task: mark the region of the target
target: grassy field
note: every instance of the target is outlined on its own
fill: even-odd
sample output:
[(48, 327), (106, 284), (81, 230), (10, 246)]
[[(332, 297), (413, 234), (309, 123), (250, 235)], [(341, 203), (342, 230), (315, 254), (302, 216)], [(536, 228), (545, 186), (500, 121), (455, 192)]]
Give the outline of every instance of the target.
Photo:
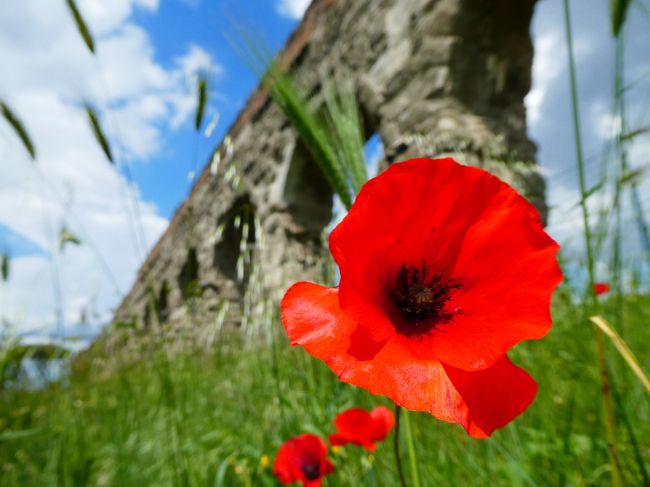
[[(277, 486), (271, 467), (275, 453), (285, 439), (307, 431), (324, 436), (333, 432), (332, 421), (340, 411), (353, 406), (369, 408), (381, 404), (392, 407), (390, 401), (339, 381), (325, 365), (299, 349), (290, 347), (277, 317), (270, 323), (253, 323), (267, 331), (263, 337), (252, 339), (234, 328), (226, 331), (212, 347), (186, 346), (195, 335), (153, 334), (125, 339), (114, 355), (87, 352), (75, 358), (71, 372), (45, 387), (28, 389), (0, 383), (0, 486), (127, 486)], [(589, 273), (588, 284), (595, 282), (597, 264), (610, 261), (613, 288), (627, 291), (600, 297), (600, 304), (576, 294), (566, 282), (553, 297), (554, 328), (544, 340), (519, 344), (509, 355), (536, 379), (540, 388), (535, 402), (521, 416), (486, 440), (472, 440), (459, 425), (444, 423), (422, 413), (407, 413), (413, 436), (403, 429), (398, 439), (410, 487), (412, 467), (406, 456), (408, 439), (412, 437), (422, 486), (612, 486), (612, 472), (603, 402), (604, 397), (612, 397), (616, 427), (614, 442), (624, 486), (650, 486), (650, 401), (646, 390), (607, 338), (605, 343), (610, 388), (602, 388), (594, 326), (588, 318), (596, 308), (617, 330), (640, 361), (641, 369), (650, 370), (650, 296), (626, 287), (629, 268), (622, 266), (622, 195), (629, 187), (636, 191), (638, 173), (627, 167), (624, 141), (636, 136), (625, 131), (622, 60), (617, 65), (614, 115), (621, 117), (621, 128), (615, 139), (614, 158), (604, 166), (599, 184), (590, 189), (586, 184), (579, 126), (579, 112), (573, 58), (569, 57), (581, 208), (585, 222), (586, 262), (575, 260), (578, 273)], [(338, 174), (352, 173), (352, 184), (340, 178), (331, 185), (345, 203), (349, 188), (358, 188), (365, 179), (365, 161), (326, 147), (348, 137), (360, 139), (359, 133), (329, 133), (329, 127), (309, 134), (317, 124), (305, 101), (296, 96), (291, 80), (280, 77), (270, 93), (294, 111), (286, 115), (303, 138), (318, 146), (312, 152), (332, 156), (321, 162)], [(334, 449), (329, 454), (336, 467), (324, 486), (399, 486), (393, 443), (395, 431), (371, 454), (353, 445)], [(594, 226), (589, 216), (588, 197), (603, 193), (606, 181), (612, 194), (612, 212), (601, 219), (616, 231)], [(629, 2), (614, 1), (612, 5), (613, 34), (618, 37)], [(611, 238), (612, 259), (598, 260), (597, 249)], [(33, 146), (14, 119), (14, 125), (33, 158)], [(572, 53), (568, 5), (564, 2), (569, 53)], [(8, 274), (8, 256), (3, 254), (2, 273)], [(104, 138), (96, 120), (93, 128), (99, 141)], [(356, 140), (356, 153), (361, 156), (363, 141)], [(76, 16), (80, 33), (88, 30)], [(113, 330), (128, 338), (130, 330)], [(645, 214), (634, 215), (645, 226)], [(193, 326), (208, 327), (213, 323), (198, 323)], [(351, 125), (334, 123), (334, 129)], [(644, 125), (636, 135), (647, 132)]]
[[(5, 390), (0, 393), (0, 484), (4, 486), (138, 486), (161, 485), (198, 486), (239, 486), (276, 485), (271, 469), (274, 454), (284, 439), (302, 432), (332, 433), (331, 419), (345, 407), (390, 404), (385, 398), (372, 396), (365, 391), (339, 382), (326, 366), (298, 349), (289, 347), (280, 324), (276, 320), (271, 344), (243, 342), (237, 332), (231, 333), (209, 352), (172, 352), (169, 343), (131, 349), (130, 355), (114, 358), (110, 372), (87, 360), (64, 382), (36, 391)], [(441, 422), (423, 413), (409, 413), (422, 482), (424, 486), (447, 485), (610, 485), (609, 465), (593, 327), (579, 305), (573, 304), (568, 293), (561, 289), (554, 298), (554, 329), (544, 340), (520, 344), (513, 352), (514, 361), (527, 369), (539, 383), (539, 393), (533, 405), (518, 419), (486, 440), (472, 440), (459, 426)], [(650, 402), (639, 382), (608, 341), (607, 345), (616, 401), (617, 443), (625, 485), (644, 485), (643, 461), (650, 455)], [(337, 468), (325, 485), (397, 486), (392, 433), (372, 455), (350, 445), (330, 454)], [(650, 297), (628, 296), (619, 309), (614, 298), (604, 304), (606, 317), (622, 316), (625, 329), (618, 328), (647, 371), (650, 362)]]

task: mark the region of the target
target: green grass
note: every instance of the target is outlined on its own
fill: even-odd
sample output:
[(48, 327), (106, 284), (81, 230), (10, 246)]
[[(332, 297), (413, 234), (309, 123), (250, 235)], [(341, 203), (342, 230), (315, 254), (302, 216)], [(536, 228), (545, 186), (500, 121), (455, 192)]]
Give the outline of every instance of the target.
[[(325, 435), (332, 431), (331, 422), (336, 413), (349, 406), (391, 405), (387, 400), (341, 382), (321, 363), (299, 349), (289, 347), (279, 324), (275, 323), (275, 346), (243, 344), (235, 332), (210, 352), (169, 352), (171, 345), (126, 348), (122, 357), (114, 357), (109, 364), (93, 362), (88, 356), (81, 357), (67, 384), (58, 384), (36, 391), (7, 390), (0, 392), (0, 485), (5, 486), (135, 486), (164, 485), (197, 486), (243, 486), (276, 485), (269, 466), (262, 465), (264, 454), (272, 461), (277, 448), (285, 438), (305, 431)], [(528, 370), (540, 384), (536, 401), (522, 416), (487, 440), (471, 440), (458, 425), (444, 423), (422, 413), (409, 413), (423, 486), (470, 485), (609, 485), (609, 468), (593, 329), (579, 305), (574, 305), (565, 290), (555, 294), (553, 331), (543, 340), (521, 344), (514, 350), (513, 359)], [(650, 408), (648, 395), (608, 342), (610, 364), (618, 400), (618, 443), (626, 485), (644, 485), (633, 440), (646, 460), (650, 450)], [(337, 468), (326, 485), (398, 486), (391, 435), (372, 456), (354, 446), (345, 447), (332, 456)], [(626, 340), (648, 371), (650, 355), (650, 297), (625, 298)], [(406, 439), (401, 438), (407, 478)]]

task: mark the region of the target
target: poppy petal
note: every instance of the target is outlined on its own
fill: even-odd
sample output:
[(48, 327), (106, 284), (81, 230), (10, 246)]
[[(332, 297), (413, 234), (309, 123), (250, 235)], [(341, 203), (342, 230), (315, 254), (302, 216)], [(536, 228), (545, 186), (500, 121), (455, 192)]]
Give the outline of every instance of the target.
[(533, 206), (504, 184), (499, 194), (495, 196), (496, 202), (481, 221), (472, 226), (463, 241), (452, 275), (463, 286), (454, 297), (454, 304), (462, 311), (448, 326), (442, 325), (433, 346), (436, 356), (443, 362), (468, 370), (483, 368), (491, 365), (511, 347), (523, 340), (542, 338), (551, 328), (550, 300), (553, 292), (563, 278), (555, 257), (559, 247), (544, 231), (539, 221), (530, 217)]
[(390, 419), (386, 418), (383, 412), (385, 410), (392, 416), (391, 412), (385, 408), (379, 407), (375, 415), (361, 408), (350, 408), (337, 415), (334, 421), (334, 425), (338, 432), (328, 437), (332, 445), (342, 445), (350, 443), (365, 447), (369, 451), (373, 451), (377, 448), (374, 442), (383, 440), (390, 429), (388, 425)]
[(393, 427), (395, 423), (395, 416), (391, 410), (383, 406), (378, 406), (371, 411), (370, 415), (373, 420), (374, 426), (374, 441), (382, 440), (386, 437), (388, 433)]
[(342, 434), (338, 433), (336, 433), (328, 435), (328, 439), (331, 445), (334, 446), (341, 446), (346, 444), (349, 442), (346, 436)]
[(292, 345), (303, 345), (309, 353), (319, 357), (330, 356), (334, 354), (342, 347), (349, 347), (349, 338), (356, 328), (356, 324), (343, 313), (338, 304), (338, 292), (337, 288), (331, 288), (307, 282), (298, 282), (289, 288), (281, 302), (281, 319)]
[(409, 349), (408, 338), (397, 335), (390, 338), (375, 350), (371, 357), (360, 357), (350, 343), (350, 338), (357, 330), (356, 323), (341, 310), (338, 303), (338, 290), (309, 283), (299, 283), (290, 288), (282, 302), (282, 320), (293, 345), (301, 345), (312, 355), (326, 362), (330, 368), (342, 381), (367, 389), (372, 393), (385, 395), (407, 409), (427, 412), (442, 420), (461, 424), (471, 436), (478, 438), (489, 436), (495, 429), (505, 425), (523, 411), (534, 398), (537, 384), (524, 370), (512, 364), (506, 356), (501, 357), (492, 367), (470, 372), (443, 364), (439, 360), (414, 357)]
[(341, 270), (340, 305), (376, 341), (386, 340), (396, 331), (388, 311), (393, 305), (388, 291), (401, 265), (418, 264), (423, 260), (460, 284), (451, 304), (461, 312), (450, 322), (440, 324), (433, 333), (415, 338), (411, 352), (418, 357), (436, 359), (465, 370), (476, 370), (491, 366), (510, 348), (521, 341), (542, 338), (551, 327), (550, 296), (563, 277), (555, 258), (559, 246), (545, 233), (537, 209), (512, 188), (484, 170), (461, 165), (450, 159), (416, 159), (396, 164), (364, 186), (347, 216), (333, 231), (330, 238), (330, 249)]
[(443, 364), (446, 373), (450, 382), (462, 399), (467, 410), (467, 418), (464, 426), (471, 436), (478, 438), (490, 436), (494, 430), (503, 427), (524, 411), (534, 399), (537, 391), (537, 384), (525, 370), (512, 363), (508, 357), (505, 355), (491, 367), (483, 370), (469, 372)]
[(341, 281), (351, 280), (355, 288), (362, 288), (369, 283), (363, 279), (368, 265), (376, 255), (393, 246), (399, 246), (401, 255), (417, 264), (422, 258), (423, 246), (428, 245), (428, 257), (444, 267), (453, 267), (458, 249), (468, 231), (489, 207), (491, 196), (503, 187), (516, 194), (512, 189), (484, 170), (459, 164), (450, 158), (432, 160), (428, 159), (414, 159), (392, 165), (378, 177), (374, 178), (364, 185), (347, 215), (332, 232), (330, 238), (330, 250), (341, 271)]

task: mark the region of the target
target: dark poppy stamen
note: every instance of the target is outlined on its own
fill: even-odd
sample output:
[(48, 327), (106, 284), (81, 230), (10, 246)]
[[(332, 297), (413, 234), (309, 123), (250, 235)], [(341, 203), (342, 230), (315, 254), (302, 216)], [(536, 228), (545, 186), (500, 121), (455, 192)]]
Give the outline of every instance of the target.
[(306, 479), (311, 481), (316, 479), (320, 477), (320, 465), (317, 463), (306, 463), (302, 465), (302, 471)]
[(447, 322), (456, 313), (449, 310), (447, 304), (452, 298), (452, 291), (461, 287), (459, 283), (445, 277), (443, 273), (437, 272), (430, 273), (428, 263), (424, 261), (418, 266), (403, 264), (396, 278), (393, 293), (393, 299), (402, 316), (412, 327), (412, 331), (426, 331), (439, 323)]

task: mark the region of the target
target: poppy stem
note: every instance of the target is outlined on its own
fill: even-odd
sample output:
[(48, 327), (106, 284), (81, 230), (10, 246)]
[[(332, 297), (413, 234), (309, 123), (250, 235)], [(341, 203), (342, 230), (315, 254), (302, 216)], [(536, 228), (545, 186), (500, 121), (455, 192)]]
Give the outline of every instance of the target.
[(400, 423), (400, 417), (401, 407), (396, 404), (395, 407), (395, 420), (394, 443), (394, 450), (396, 463), (401, 485), (403, 487), (407, 487), (405, 479), (402, 465), (400, 456), (399, 445)]
[(417, 459), (415, 451), (415, 447), (410, 423), (410, 419), (407, 410), (404, 413), (404, 423), (407, 441), (411, 474), (412, 483), (414, 487), (420, 487), (421, 485), (418, 466)]

